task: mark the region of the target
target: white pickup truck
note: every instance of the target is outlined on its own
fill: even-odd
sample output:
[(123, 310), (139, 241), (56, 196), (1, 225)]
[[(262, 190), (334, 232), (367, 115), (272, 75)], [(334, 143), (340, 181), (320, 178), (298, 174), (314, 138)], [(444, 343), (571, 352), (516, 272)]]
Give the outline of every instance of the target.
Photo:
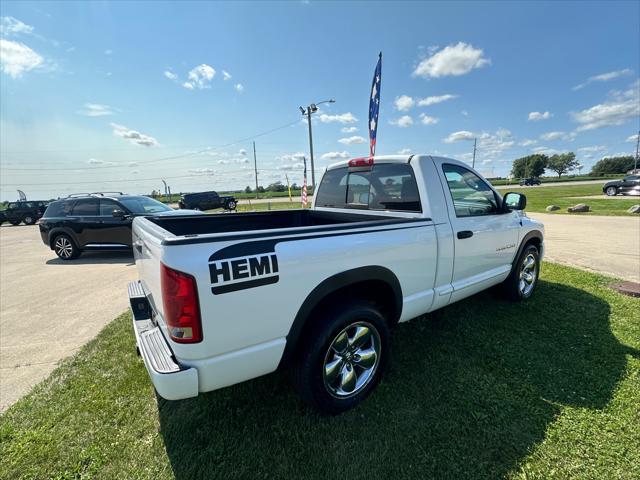
[(333, 414), (349, 409), (364, 399), (377, 385), (390, 359), (390, 338), (394, 325), (448, 305), (499, 283), (513, 300), (529, 299), (537, 283), (543, 251), (543, 225), (524, 215), (525, 196), (511, 192), (503, 197), (479, 174), (460, 161), (423, 155), (352, 159), (329, 166), (318, 187), (312, 209), (217, 215), (137, 217), (133, 223), (134, 254), (140, 280), (128, 285), (137, 347), (158, 394), (168, 400), (184, 399), (286, 368), (291, 371), (293, 383), (304, 399), (321, 412)]

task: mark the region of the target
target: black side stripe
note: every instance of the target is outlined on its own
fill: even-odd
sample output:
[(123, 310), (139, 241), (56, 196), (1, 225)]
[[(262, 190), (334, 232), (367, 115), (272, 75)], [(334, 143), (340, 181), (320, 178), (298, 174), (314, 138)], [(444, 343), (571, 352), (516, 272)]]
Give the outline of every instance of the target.
[(358, 222), (311, 228), (306, 230), (302, 230), (303, 227), (299, 227), (292, 231), (287, 232), (269, 233), (242, 233), (233, 235), (214, 237), (216, 238), (195, 236), (191, 237), (187, 236), (174, 239), (166, 239), (162, 241), (162, 245), (179, 245), (203, 243), (210, 243), (214, 241), (229, 241), (246, 240), (256, 238), (263, 238), (271, 235), (280, 237), (322, 232), (330, 232), (396, 225), (403, 224), (409, 224), (421, 222), (432, 222), (431, 218), (407, 218), (397, 219)]
[(412, 225), (395, 228), (391, 228), (361, 231), (337, 233), (331, 232), (315, 235), (299, 235), (285, 237), (239, 243), (220, 249), (210, 256), (209, 262), (230, 258), (235, 258), (268, 253), (269, 252), (275, 252), (275, 245), (282, 242), (287, 242), (299, 240), (309, 240), (327, 237), (336, 237), (381, 232), (420, 228), (428, 225)]

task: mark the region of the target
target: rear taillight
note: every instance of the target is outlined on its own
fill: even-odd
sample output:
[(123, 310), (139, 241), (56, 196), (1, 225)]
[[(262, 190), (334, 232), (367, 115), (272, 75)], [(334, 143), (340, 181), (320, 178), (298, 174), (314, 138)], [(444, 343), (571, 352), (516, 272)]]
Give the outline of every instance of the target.
[(161, 263), (161, 283), (164, 311), (164, 317), (171, 339), (179, 343), (196, 343), (202, 341), (202, 330), (196, 282), (193, 276), (172, 269)]

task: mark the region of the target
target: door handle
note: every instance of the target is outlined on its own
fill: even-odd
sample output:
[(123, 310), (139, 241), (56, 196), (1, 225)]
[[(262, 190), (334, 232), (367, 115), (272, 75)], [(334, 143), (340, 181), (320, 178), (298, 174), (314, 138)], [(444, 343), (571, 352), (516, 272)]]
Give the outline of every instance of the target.
[(460, 239), (465, 239), (470, 238), (473, 236), (473, 232), (469, 230), (463, 230), (465, 231), (461, 231), (457, 232), (457, 238)]

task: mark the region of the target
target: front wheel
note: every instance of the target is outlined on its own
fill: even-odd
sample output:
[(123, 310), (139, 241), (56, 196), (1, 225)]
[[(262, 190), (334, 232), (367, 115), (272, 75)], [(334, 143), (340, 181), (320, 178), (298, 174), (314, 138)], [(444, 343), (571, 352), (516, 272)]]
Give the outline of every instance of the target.
[(9, 222), (11, 225), (16, 226), (20, 225), (21, 221), (22, 220), (9, 220)]
[(31, 225), (35, 224), (36, 220), (35, 218), (29, 215), (28, 215), (23, 220), (26, 225)]
[(390, 330), (385, 318), (379, 310), (368, 302), (354, 302), (343, 307), (331, 310), (317, 317), (313, 327), (306, 334), (297, 355), (293, 370), (294, 385), (304, 400), (318, 411), (325, 414), (338, 414), (354, 407), (365, 399), (378, 384), (390, 358)]
[(606, 188), (605, 192), (607, 196), (616, 196), (618, 192), (617, 188), (613, 186)]
[(233, 200), (231, 200), (226, 204), (225, 209), (230, 210), (235, 210), (237, 206), (237, 203)]
[(512, 271), (508, 278), (504, 281), (503, 285), (505, 292), (510, 299), (517, 301), (525, 300), (531, 297), (538, 282), (540, 270), (540, 256), (538, 248), (531, 244), (526, 246), (518, 258)]
[(59, 234), (54, 240), (54, 250), (58, 257), (63, 260), (71, 260), (76, 258), (80, 255), (80, 251), (73, 241), (68, 235), (64, 234)]

